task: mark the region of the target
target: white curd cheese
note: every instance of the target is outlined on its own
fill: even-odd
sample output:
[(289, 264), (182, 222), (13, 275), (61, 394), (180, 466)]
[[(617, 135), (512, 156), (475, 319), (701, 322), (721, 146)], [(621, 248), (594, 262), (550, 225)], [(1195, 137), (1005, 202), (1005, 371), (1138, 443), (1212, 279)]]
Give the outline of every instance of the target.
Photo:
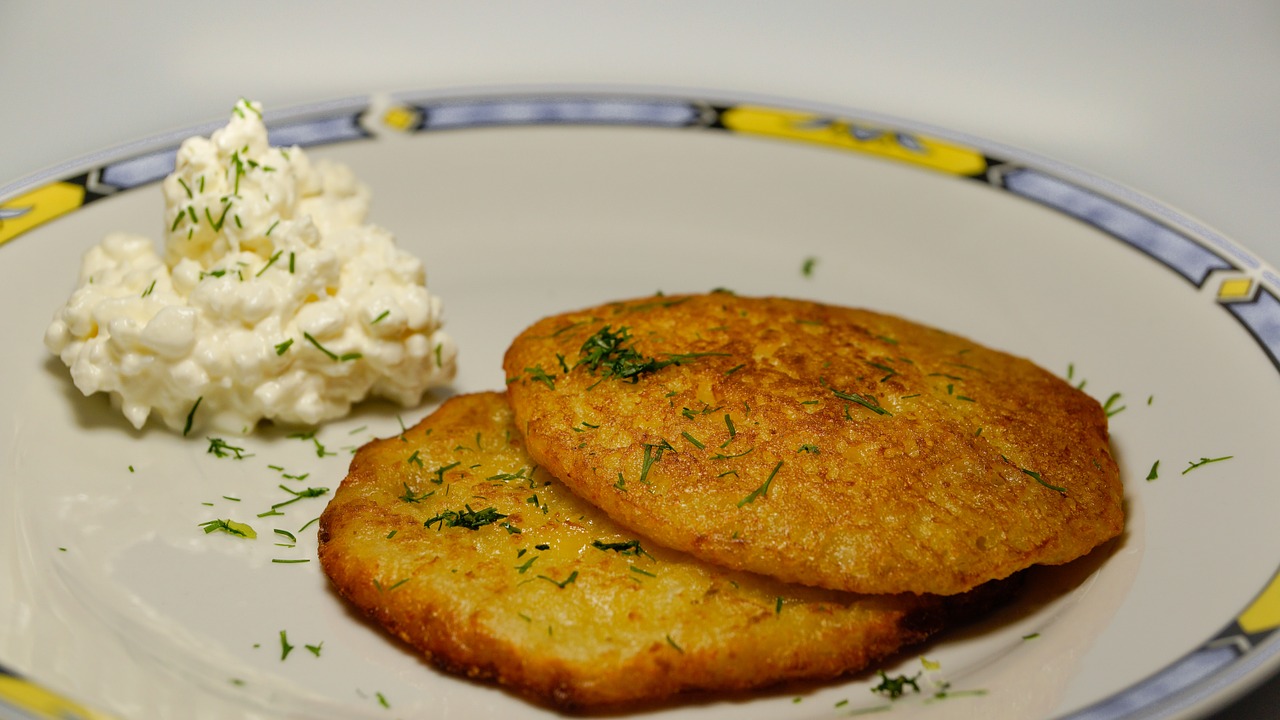
[(344, 165), (310, 160), (300, 148), (270, 148), (258, 104), (240, 101), (227, 125), (206, 138), (190, 138), (180, 146), (174, 172), (163, 181), (167, 235), (161, 257), (148, 238), (126, 233), (109, 234), (83, 257), (78, 287), (45, 332), (45, 345), (69, 367), (76, 387), (86, 395), (106, 392), (134, 426), (140, 429), (153, 412), (170, 428), (187, 433), (208, 429), (248, 433), (262, 420), (309, 425), (347, 414), (352, 404), (373, 394), (408, 405), (419, 402), (427, 389), (449, 382), (456, 372), (456, 347), (442, 329), (440, 300), (427, 292), (422, 262), (398, 248), (391, 233), (365, 222), (370, 193)]

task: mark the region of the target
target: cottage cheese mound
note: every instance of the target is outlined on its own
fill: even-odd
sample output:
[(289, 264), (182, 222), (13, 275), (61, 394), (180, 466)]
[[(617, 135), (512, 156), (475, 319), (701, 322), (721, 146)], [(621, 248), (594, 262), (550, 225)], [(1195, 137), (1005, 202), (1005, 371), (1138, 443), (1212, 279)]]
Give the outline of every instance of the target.
[(190, 138), (180, 146), (174, 172), (164, 180), (166, 238), (161, 256), (148, 238), (128, 233), (111, 233), (83, 257), (78, 287), (47, 328), (44, 344), (70, 368), (75, 386), (86, 395), (105, 392), (137, 429), (155, 412), (169, 428), (187, 433), (209, 429), (232, 433), (250, 433), (260, 420), (310, 425), (345, 415), (353, 403), (375, 395), (407, 405), (418, 403), (427, 389), (449, 382), (456, 372), (456, 346), (442, 329), (441, 301), (427, 292), (422, 262), (398, 248), (388, 231), (365, 222), (371, 194), (344, 165), (312, 160), (299, 148), (270, 148), (258, 104), (242, 100), (235, 106), (229, 124), (206, 138)]

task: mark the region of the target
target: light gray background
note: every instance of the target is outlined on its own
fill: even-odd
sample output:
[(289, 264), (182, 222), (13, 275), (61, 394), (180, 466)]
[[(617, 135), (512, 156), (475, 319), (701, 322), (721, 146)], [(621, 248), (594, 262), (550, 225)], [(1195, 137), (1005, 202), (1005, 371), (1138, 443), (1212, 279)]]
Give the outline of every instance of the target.
[[(1280, 265), (1276, 207), (1280, 190), (1280, 4), (1264, 2), (990, 2), (628, 2), (545, 0), (541, 2), (260, 2), (226, 0), (204, 4), (19, 2), (0, 3), (0, 188), (107, 146), (224, 118), (236, 97), (257, 98), (273, 109), (384, 90), (420, 90), (534, 83), (621, 84), (769, 96), (868, 110), (990, 139), (1061, 161), (1138, 190), (1239, 242), (1272, 266)], [(1270, 680), (1215, 717), (1260, 720), (1280, 713), (1280, 680)]]

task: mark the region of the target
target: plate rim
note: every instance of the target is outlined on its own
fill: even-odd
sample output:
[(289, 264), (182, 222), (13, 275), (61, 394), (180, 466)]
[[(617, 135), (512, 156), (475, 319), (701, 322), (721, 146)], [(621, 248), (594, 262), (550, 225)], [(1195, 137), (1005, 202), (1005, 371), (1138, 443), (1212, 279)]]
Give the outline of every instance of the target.
[[(1172, 268), (1200, 290), (1215, 277), (1221, 285), (1216, 300), (1248, 331), (1275, 368), (1280, 369), (1280, 320), (1263, 315), (1277, 327), (1267, 327), (1235, 310), (1264, 297), (1280, 297), (1280, 273), (1250, 251), (1196, 219), (1133, 188), (1054, 159), (985, 138), (872, 111), (786, 97), (667, 86), (584, 84), (505, 84), (372, 93), (298, 105), (263, 113), (269, 129), (347, 118), (352, 125), (301, 144), (318, 146), (379, 135), (366, 129), (366, 122), (383, 122), (382, 132), (432, 132), (488, 126), (573, 125), (659, 126), (677, 128), (705, 128), (876, 154), (889, 160), (911, 162), (859, 145), (858, 128), (879, 138), (890, 132), (906, 153), (913, 143), (977, 154), (983, 163), (979, 174), (951, 173), (983, 182), (1089, 224), (1168, 266), (1169, 260), (1119, 234), (1093, 211), (1081, 210), (1078, 203), (1096, 199), (1110, 212), (1125, 212), (1142, 217), (1216, 256), (1221, 265), (1203, 257), (1196, 266)], [(1206, 715), (1243, 696), (1280, 670), (1280, 623), (1252, 633), (1240, 626), (1240, 615), (1263, 601), (1280, 606), (1280, 575), (1279, 568), (1253, 598), (1219, 632), (1136, 683), (1064, 716), (1060, 720), (1165, 720)], [(156, 177), (124, 188), (110, 184), (108, 170), (123, 163), (173, 152), (191, 135), (207, 135), (223, 123), (212, 120), (127, 142), (60, 163), (0, 187), (0, 247), (63, 214), (116, 194), (160, 181)], [(33, 225), (6, 236), (4, 207), (20, 199), (68, 182), (83, 187), (82, 200)], [(1153, 698), (1141, 699), (1140, 694), (1170, 680), (1182, 665), (1201, 653), (1235, 647), (1236, 657)], [(428, 127), (423, 118), (442, 108), (472, 110), (470, 126), (464, 118), (447, 127)], [(725, 126), (725, 110), (758, 110), (760, 124), (734, 128)], [(1032, 171), (1040, 190), (1013, 191), (1007, 184), (1010, 172)], [(546, 111), (543, 115), (484, 116), (504, 103)], [(1246, 290), (1230, 297), (1221, 289), (1229, 282), (1250, 282)], [(816, 123), (805, 129), (785, 126), (798, 113)], [(18, 678), (0, 666), (0, 676), (39, 689), (38, 680)], [(659, 108), (682, 110), (663, 117), (642, 114)], [(595, 114), (607, 104), (622, 114)], [(387, 120), (392, 112), (409, 113), (398, 121)], [(831, 137), (803, 136), (808, 129)]]

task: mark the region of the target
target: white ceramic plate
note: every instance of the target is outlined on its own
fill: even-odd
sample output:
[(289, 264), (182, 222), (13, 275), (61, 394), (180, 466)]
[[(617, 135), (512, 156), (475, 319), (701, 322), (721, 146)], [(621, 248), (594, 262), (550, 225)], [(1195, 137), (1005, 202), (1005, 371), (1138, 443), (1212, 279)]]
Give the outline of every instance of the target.
[[(921, 691), (890, 703), (894, 717), (1041, 718), (1167, 718), (1203, 714), (1275, 667), (1280, 607), (1275, 428), (1280, 427), (1280, 280), (1248, 252), (1172, 211), (1098, 179), (993, 144), (854, 112), (733, 99), (635, 93), (532, 91), (522, 94), (377, 96), (269, 116), (273, 141), (346, 162), (374, 189), (373, 219), (427, 262), (430, 289), (445, 299), (448, 328), (462, 350), (456, 392), (502, 388), (501, 354), (515, 333), (544, 314), (640, 294), (730, 288), (745, 294), (779, 294), (881, 309), (948, 329), (1033, 359), (1111, 404), (1113, 437), (1126, 485), (1128, 524), (1124, 537), (1069, 567), (1033, 570), (1026, 597), (990, 619), (905, 654), (882, 667), (891, 674), (922, 672)], [(205, 438), (185, 439), (154, 425), (135, 433), (103, 397), (82, 397), (41, 342), (44, 327), (73, 287), (80, 254), (112, 229), (162, 236), (159, 178), (170, 170), (179, 135), (100, 154), (61, 174), (0, 190), (0, 297), (9, 306), (0, 404), (0, 664), (57, 693), (119, 717), (534, 717), (549, 714), (501, 691), (439, 674), (351, 612), (328, 588), (317, 563), (313, 561), (321, 498), (292, 503), (281, 516), (254, 517), (282, 499), (281, 474), (308, 474), (307, 485), (336, 487), (353, 447), (422, 418), (444, 395), (409, 410), (373, 403), (301, 440), (270, 428), (237, 442), (245, 459), (210, 455)], [(877, 711), (890, 702), (872, 693), (871, 673), (840, 682), (673, 705), (645, 714), (673, 718), (809, 718)], [(41, 693), (33, 686), (0, 676), (0, 716), (35, 717)], [(253, 521), (257, 541), (203, 533), (198, 524), (217, 517)]]

